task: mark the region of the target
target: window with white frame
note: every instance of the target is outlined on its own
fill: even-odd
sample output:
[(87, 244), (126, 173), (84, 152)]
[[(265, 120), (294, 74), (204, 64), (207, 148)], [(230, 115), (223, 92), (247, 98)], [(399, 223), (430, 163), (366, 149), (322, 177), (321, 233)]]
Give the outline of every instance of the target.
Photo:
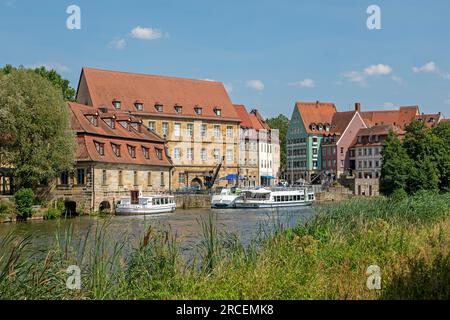
[(220, 125), (214, 125), (214, 135), (216, 138), (220, 138), (221, 134), (220, 129)]
[(201, 127), (201, 135), (202, 137), (206, 137), (207, 135), (207, 126), (206, 124), (202, 124)]
[(233, 160), (233, 150), (231, 149), (227, 149), (227, 160), (228, 162), (232, 162)]
[(232, 138), (233, 136), (233, 127), (231, 126), (227, 126), (227, 132), (226, 130), (227, 134), (226, 132), (228, 138)]
[(181, 152), (180, 148), (174, 148), (174, 159), (179, 160), (181, 157)]
[(187, 159), (189, 160), (193, 160), (194, 155), (193, 154), (193, 148), (188, 148), (187, 151)]
[(203, 148), (202, 150), (201, 148), (200, 157), (202, 161), (206, 161), (207, 159), (207, 153), (206, 149)]
[(162, 133), (164, 136), (168, 136), (169, 130), (169, 124), (167, 122), (163, 122), (162, 125)]
[(187, 125), (187, 133), (189, 137), (192, 137), (194, 134), (194, 125), (190, 123), (188, 124)]
[(181, 124), (179, 123), (175, 123), (174, 126), (174, 136), (176, 137), (180, 137), (181, 135)]

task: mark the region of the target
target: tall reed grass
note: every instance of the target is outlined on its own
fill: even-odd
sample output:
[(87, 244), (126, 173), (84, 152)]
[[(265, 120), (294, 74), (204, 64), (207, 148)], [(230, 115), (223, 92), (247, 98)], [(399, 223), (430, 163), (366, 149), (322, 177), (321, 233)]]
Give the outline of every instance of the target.
[[(274, 221), (270, 228), (263, 228), (253, 241), (244, 245), (237, 235), (224, 230), (214, 215), (199, 221), (203, 237), (187, 258), (181, 251), (177, 238), (168, 226), (150, 226), (140, 239), (134, 240), (123, 234), (123, 241), (113, 242), (108, 235), (108, 222), (98, 224), (85, 232), (83, 236), (75, 236), (72, 227), (56, 234), (53, 247), (40, 250), (32, 249), (33, 237), (10, 234), (0, 239), (0, 299), (450, 299), (450, 194), (436, 194), (423, 192), (407, 199), (355, 199), (340, 203), (314, 207), (315, 215), (305, 223), (286, 230), (281, 223)], [(82, 271), (82, 290), (70, 290), (66, 288), (68, 265), (78, 265)], [(366, 285), (367, 278), (366, 271), (369, 265), (377, 265), (381, 268), (382, 290), (369, 290)]]

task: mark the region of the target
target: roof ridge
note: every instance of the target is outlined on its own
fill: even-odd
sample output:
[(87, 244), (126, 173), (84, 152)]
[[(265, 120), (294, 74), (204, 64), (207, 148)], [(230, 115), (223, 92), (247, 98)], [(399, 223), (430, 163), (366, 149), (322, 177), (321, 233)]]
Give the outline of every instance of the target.
[(224, 84), (224, 82), (215, 80), (198, 79), (183, 77), (172, 76), (168, 76), (153, 74), (149, 74), (136, 72), (118, 71), (106, 69), (93, 68), (89, 67), (83, 67), (82, 69), (83, 71), (88, 70), (94, 71), (105, 72), (115, 73), (127, 75), (141, 76), (159, 78), (169, 79), (182, 80), (194, 81), (196, 82), (198, 81), (208, 83), (215, 83)]

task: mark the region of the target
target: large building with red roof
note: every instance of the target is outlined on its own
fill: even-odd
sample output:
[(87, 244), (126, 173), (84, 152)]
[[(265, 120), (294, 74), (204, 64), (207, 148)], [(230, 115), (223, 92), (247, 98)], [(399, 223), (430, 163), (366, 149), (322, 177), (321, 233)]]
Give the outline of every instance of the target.
[(276, 184), (280, 176), (280, 166), (281, 168), (280, 156), (279, 133), (277, 129), (271, 129), (262, 116), (255, 108), (248, 113), (244, 105), (235, 105), (236, 111), (241, 120), (240, 126), (239, 143), (239, 171), (243, 178), (243, 186), (271, 185)]
[(63, 172), (57, 180), (56, 186), (53, 191), (55, 198), (64, 200), (71, 211), (88, 211), (111, 210), (119, 199), (123, 197), (130, 197), (135, 200), (140, 193), (163, 192), (170, 189), (172, 163), (166, 153), (164, 141), (160, 136), (148, 130), (141, 120), (125, 112), (106, 107), (96, 108), (76, 103), (68, 103), (71, 113), (71, 125), (76, 134), (76, 166), (72, 172)]
[[(174, 168), (172, 175), (172, 188), (177, 189), (183, 187), (204, 187), (210, 180), (213, 172), (218, 165), (222, 164), (219, 174), (221, 177), (236, 173), (238, 168), (237, 161), (238, 157), (239, 125), (241, 121), (226, 91), (224, 86), (221, 82), (121, 72), (84, 68), (81, 73), (76, 99), (78, 103), (90, 106), (95, 109), (106, 108), (125, 113), (143, 120), (143, 124), (156, 134), (163, 138), (166, 144), (168, 154), (173, 162)], [(218, 181), (218, 185), (225, 185), (227, 181)]]

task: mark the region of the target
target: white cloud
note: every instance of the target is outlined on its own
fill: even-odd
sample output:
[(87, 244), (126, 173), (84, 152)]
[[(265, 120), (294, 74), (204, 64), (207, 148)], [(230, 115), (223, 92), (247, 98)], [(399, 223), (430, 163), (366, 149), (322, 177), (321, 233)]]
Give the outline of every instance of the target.
[(109, 43), (109, 47), (114, 48), (118, 50), (121, 50), (125, 48), (126, 46), (126, 40), (123, 38), (119, 38), (121, 39), (115, 39), (113, 40)]
[(359, 85), (363, 86), (367, 85), (365, 76), (359, 72), (355, 71), (351, 71), (343, 74), (343, 75), (348, 81), (359, 84)]
[(51, 63), (53, 62), (41, 63), (40, 62), (35, 64), (24, 66), (27, 68), (33, 69), (37, 68), (44, 67), (48, 70), (54, 70), (58, 72), (59, 73), (65, 73), (70, 71), (70, 68), (60, 63)]
[(137, 26), (131, 32), (131, 36), (138, 39), (145, 40), (153, 40), (161, 38), (163, 35), (161, 31), (157, 29), (152, 28), (148, 28)]
[(315, 81), (311, 79), (305, 79), (303, 80), (291, 83), (289, 84), (292, 86), (302, 88), (314, 88), (315, 86)]
[(405, 82), (404, 81), (401, 77), (396, 76), (392, 76), (392, 80), (396, 82), (397, 84), (401, 85)]
[(261, 80), (250, 80), (246, 82), (247, 86), (253, 89), (254, 90), (259, 91), (263, 91), (265, 86)]
[(437, 70), (439, 70), (436, 64), (432, 61), (431, 61), (420, 67), (413, 67), (412, 69), (414, 73), (435, 73), (440, 72)]
[(375, 65), (371, 65), (366, 68), (362, 71), (350, 71), (343, 74), (343, 77), (349, 81), (357, 84), (361, 86), (367, 86), (367, 78), (375, 76), (385, 76), (391, 74), (393, 70), (390, 66), (382, 64), (377, 64)]
[(364, 74), (367, 76), (384, 75), (388, 75), (392, 72), (392, 68), (390, 66), (382, 64), (378, 64), (376, 65), (372, 65), (368, 67), (364, 70)]

